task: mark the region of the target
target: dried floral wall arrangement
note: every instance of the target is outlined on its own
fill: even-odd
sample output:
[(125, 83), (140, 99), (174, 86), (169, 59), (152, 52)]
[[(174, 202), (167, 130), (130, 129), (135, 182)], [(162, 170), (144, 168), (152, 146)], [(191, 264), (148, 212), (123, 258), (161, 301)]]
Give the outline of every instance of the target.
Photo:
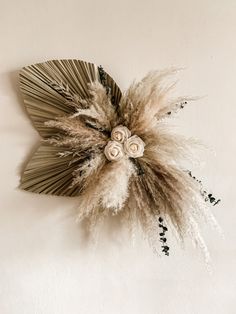
[(167, 243), (166, 233), (170, 228), (180, 240), (189, 237), (202, 248), (207, 258), (209, 253), (198, 229), (202, 217), (215, 224), (215, 220), (208, 205), (216, 205), (219, 201), (203, 189), (201, 181), (197, 180), (188, 169), (182, 169), (180, 160), (188, 155), (191, 141), (173, 133), (168, 127), (167, 120), (177, 111), (185, 106), (190, 99), (184, 97), (172, 98), (171, 94), (174, 84), (165, 83), (165, 78), (176, 72), (172, 70), (151, 72), (139, 82), (135, 82), (123, 93), (112, 78), (100, 67), (90, 63), (77, 60), (54, 60), (22, 68), (20, 75), (20, 85), (26, 109), (36, 129), (42, 137), (41, 143), (23, 171), (20, 187), (31, 192), (74, 197), (78, 198), (78, 215), (80, 220), (89, 219), (91, 230), (108, 215), (121, 215), (126, 223), (132, 228), (140, 226), (154, 250), (161, 250), (165, 255), (169, 255), (170, 249)]

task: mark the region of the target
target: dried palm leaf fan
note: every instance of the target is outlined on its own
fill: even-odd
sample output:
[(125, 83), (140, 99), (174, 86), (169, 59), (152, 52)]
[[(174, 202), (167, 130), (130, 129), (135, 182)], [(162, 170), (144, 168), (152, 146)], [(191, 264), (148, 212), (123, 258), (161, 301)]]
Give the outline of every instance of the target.
[(189, 141), (170, 132), (164, 120), (186, 104), (188, 99), (184, 98), (172, 99), (170, 95), (173, 85), (163, 84), (163, 80), (175, 70), (151, 72), (139, 82), (134, 82), (123, 95), (116, 83), (102, 68), (90, 63), (77, 60), (55, 60), (24, 67), (20, 73), (20, 85), (26, 109), (35, 127), (43, 140), (23, 171), (20, 187), (31, 192), (55, 195), (79, 197), (78, 211), (79, 219), (89, 219), (92, 228), (103, 218), (111, 214), (123, 215), (124, 220), (132, 226), (136, 224), (142, 228), (153, 248), (169, 255), (169, 248), (165, 234), (170, 226), (181, 240), (188, 235), (200, 246), (208, 257), (206, 246), (199, 232), (199, 217), (204, 217), (215, 223), (214, 218), (209, 209), (210, 204), (216, 205), (219, 201), (202, 189), (201, 183), (188, 171), (179, 167), (179, 158), (185, 157), (185, 151), (188, 150)]

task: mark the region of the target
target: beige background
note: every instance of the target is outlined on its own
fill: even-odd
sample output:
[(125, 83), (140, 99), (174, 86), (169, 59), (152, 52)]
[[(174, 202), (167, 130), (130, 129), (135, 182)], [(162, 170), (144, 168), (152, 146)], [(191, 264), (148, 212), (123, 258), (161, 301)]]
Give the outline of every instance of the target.
[[(0, 219), (0, 314), (93, 314), (97, 313), (116, 314), (231, 314), (236, 313), (236, 277), (235, 180), (235, 134), (236, 94), (235, 90), (236, 58), (236, 2), (232, 0), (194, 0), (170, 1), (109, 0), (91, 1), (72, 0), (8, 1), (0, 0), (0, 109), (1, 163), (0, 200), (1, 204)], [(134, 78), (141, 78), (148, 70), (165, 68), (173, 65), (187, 68), (179, 76), (178, 94), (206, 96), (197, 102), (188, 106), (175, 121), (182, 133), (199, 138), (214, 150), (215, 154), (208, 152), (203, 154), (206, 164), (195, 170), (209, 188), (223, 200), (221, 206), (212, 208), (225, 233), (224, 241), (214, 231), (204, 228), (204, 234), (213, 259), (213, 276), (208, 275), (199, 253), (189, 246), (183, 251), (173, 244), (170, 257), (156, 258), (141, 238), (132, 246), (126, 233), (120, 229), (119, 223), (115, 221), (104, 231), (97, 248), (87, 245), (84, 229), (74, 223), (74, 199), (34, 195), (17, 189), (20, 167), (39, 138), (24, 112), (17, 84), (18, 70), (23, 66), (55, 58), (76, 58), (102, 64), (124, 90)]]

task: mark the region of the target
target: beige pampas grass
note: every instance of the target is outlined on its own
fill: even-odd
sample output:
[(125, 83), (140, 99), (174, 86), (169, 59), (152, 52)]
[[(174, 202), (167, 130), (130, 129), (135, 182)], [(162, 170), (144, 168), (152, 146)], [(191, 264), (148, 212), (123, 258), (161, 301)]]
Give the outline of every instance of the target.
[(123, 95), (114, 81), (102, 68), (86, 62), (75, 60), (54, 60), (24, 68), (20, 74), (20, 84), (26, 108), (35, 127), (43, 138), (41, 144), (25, 168), (21, 180), (21, 188), (32, 192), (79, 197), (78, 211), (79, 219), (89, 218), (93, 227), (105, 215), (121, 214), (127, 223), (140, 225), (155, 250), (158, 246), (160, 221), (164, 218), (172, 227), (181, 239), (189, 236), (202, 247), (207, 256), (206, 247), (199, 232), (199, 217), (205, 217), (209, 220), (215, 221), (207, 207), (206, 199), (201, 192), (201, 185), (181, 165), (181, 159), (191, 156), (191, 146), (195, 142), (172, 133), (163, 121), (173, 113), (184, 107), (188, 100), (184, 97), (172, 98), (170, 93), (176, 84), (164, 84), (165, 78), (176, 72), (173, 70), (150, 72), (142, 81), (133, 83)]

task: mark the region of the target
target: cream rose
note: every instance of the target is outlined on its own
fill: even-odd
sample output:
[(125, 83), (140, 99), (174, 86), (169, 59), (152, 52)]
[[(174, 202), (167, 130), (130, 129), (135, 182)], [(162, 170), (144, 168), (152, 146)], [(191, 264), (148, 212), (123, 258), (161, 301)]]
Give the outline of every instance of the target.
[(120, 125), (116, 127), (112, 130), (111, 137), (111, 139), (120, 143), (125, 143), (123, 142), (129, 138), (131, 134), (130, 130), (126, 127), (122, 125)]
[(126, 154), (127, 155), (132, 158), (142, 157), (144, 152), (145, 143), (143, 142), (141, 138), (136, 135), (134, 135), (130, 137), (124, 142), (124, 151)]
[(124, 154), (123, 145), (121, 143), (114, 141), (109, 141), (106, 146), (104, 150), (104, 153), (106, 157), (109, 161), (117, 161), (123, 158)]

